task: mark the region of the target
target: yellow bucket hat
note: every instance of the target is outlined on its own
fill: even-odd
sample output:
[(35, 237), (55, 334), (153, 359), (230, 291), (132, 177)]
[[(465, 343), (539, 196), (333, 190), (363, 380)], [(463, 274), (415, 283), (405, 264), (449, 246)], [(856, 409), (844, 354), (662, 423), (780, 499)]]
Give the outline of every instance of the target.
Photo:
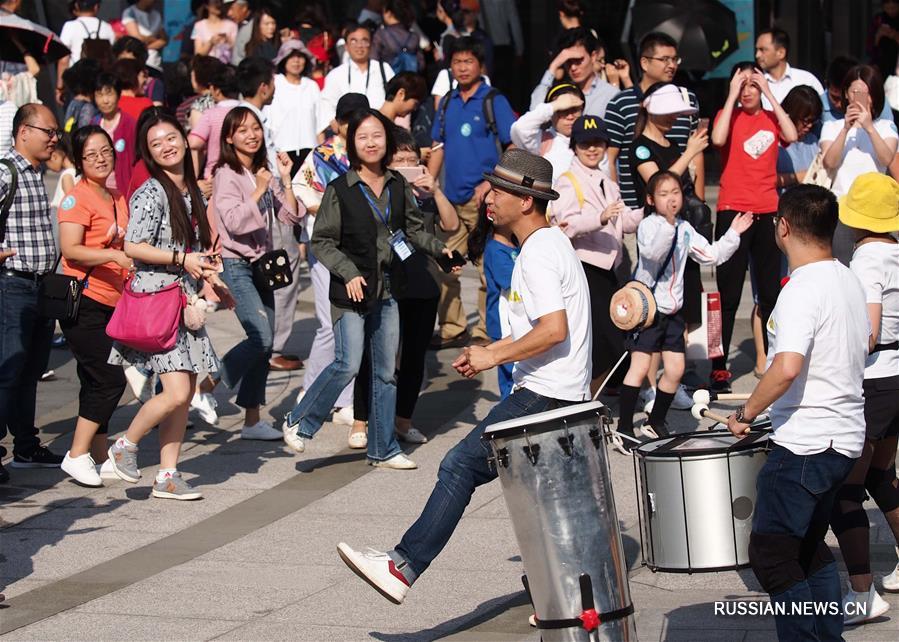
[(849, 227), (878, 233), (899, 232), (899, 183), (887, 175), (873, 172), (861, 175), (855, 179), (847, 194), (839, 199), (839, 220)]

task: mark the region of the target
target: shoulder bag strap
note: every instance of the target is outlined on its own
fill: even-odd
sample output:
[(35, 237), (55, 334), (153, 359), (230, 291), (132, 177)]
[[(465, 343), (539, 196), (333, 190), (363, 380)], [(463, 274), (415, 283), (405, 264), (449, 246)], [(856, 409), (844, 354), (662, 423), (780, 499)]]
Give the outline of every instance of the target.
[(7, 193), (0, 208), (0, 243), (5, 242), (6, 225), (10, 210), (14, 200), (17, 191), (18, 181), (18, 171), (14, 163), (8, 159), (0, 159), (0, 163), (8, 168), (11, 174), (10, 181)]
[(561, 175), (568, 178), (571, 183), (574, 190), (580, 207), (584, 207), (583, 206), (585, 200), (584, 195), (579, 182), (571, 171), (568, 171)]
[(670, 249), (661, 267), (656, 275), (654, 284), (650, 287), (650, 291), (654, 293), (654, 291), (659, 281), (662, 277), (672, 259), (677, 244), (679, 229), (679, 225), (676, 224), (674, 238)]

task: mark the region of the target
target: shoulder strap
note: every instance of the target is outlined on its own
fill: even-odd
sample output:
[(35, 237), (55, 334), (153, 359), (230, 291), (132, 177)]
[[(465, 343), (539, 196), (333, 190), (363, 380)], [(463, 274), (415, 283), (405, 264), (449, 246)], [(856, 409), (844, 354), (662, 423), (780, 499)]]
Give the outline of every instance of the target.
[(16, 194), (18, 182), (18, 171), (14, 163), (9, 159), (0, 159), (0, 163), (8, 168), (11, 175), (7, 193), (0, 208), (0, 243), (5, 242), (6, 225), (9, 213)]
[(499, 93), (495, 88), (491, 88), (484, 98), (483, 105), (485, 120), (488, 130), (494, 138), (499, 158), (503, 151), (496, 122), (494, 106), (494, 98)]
[(583, 207), (584, 202), (585, 200), (583, 192), (579, 183), (572, 171), (567, 171), (561, 176), (568, 178), (572, 185), (577, 197), (579, 207)]
[(378, 62), (382, 81), (383, 88), (386, 94), (386, 88), (387, 84), (386, 75), (384, 71), (384, 62), (379, 60)]
[(438, 108), (438, 117), (440, 125), (440, 137), (442, 141), (446, 140), (445, 134), (446, 132), (446, 114), (452, 91), (452, 87), (441, 99)]
[(679, 225), (676, 223), (674, 238), (670, 249), (655, 278), (654, 284), (650, 287), (650, 291), (654, 293), (654, 291), (659, 281), (662, 277), (672, 259), (677, 243), (679, 231)]

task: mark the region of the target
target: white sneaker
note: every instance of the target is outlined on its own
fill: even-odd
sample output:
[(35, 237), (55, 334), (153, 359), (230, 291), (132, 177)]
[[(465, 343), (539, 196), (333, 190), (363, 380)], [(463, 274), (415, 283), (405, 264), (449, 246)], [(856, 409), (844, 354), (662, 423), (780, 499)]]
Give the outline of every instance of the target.
[(251, 426), (245, 426), (242, 428), (240, 438), (248, 440), (254, 440), (275, 441), (283, 438), (283, 433), (277, 430), (268, 422), (262, 420)]
[[(898, 562), (893, 571), (888, 575), (883, 577), (882, 582), (883, 589), (888, 592), (899, 592), (899, 564)], [(899, 555), (899, 547), (896, 548), (897, 555)]]
[(423, 444), (428, 442), (428, 438), (415, 427), (410, 427), (406, 433), (402, 433), (398, 430), (396, 430), (396, 435), (399, 441), (416, 444)]
[(216, 425), (218, 421), (218, 416), (216, 410), (217, 402), (211, 393), (196, 392), (193, 397), (190, 403), (190, 411), (196, 411), (201, 419), (206, 423), (210, 425)]
[(352, 406), (346, 406), (341, 408), (333, 413), (331, 421), (336, 424), (352, 426), (354, 422), (353, 411)]
[(305, 444), (304, 439), (297, 434), (295, 427), (291, 427), (286, 419), (282, 429), (283, 440), (286, 445), (293, 450), (299, 453), (303, 453), (305, 450)]
[(101, 479), (118, 479), (118, 476), (113, 469), (111, 460), (107, 459), (99, 468), (98, 473)]
[(643, 411), (647, 414), (651, 414), (654, 403), (657, 389), (649, 387), (641, 391), (639, 396), (639, 400), (643, 405)]
[(92, 487), (99, 487), (103, 485), (102, 481), (96, 469), (96, 465), (91, 457), (89, 453), (73, 458), (67, 452), (60, 467), (77, 482), (82, 485)]
[(417, 469), (417, 464), (411, 460), (402, 453), (400, 453), (391, 458), (383, 461), (369, 461), (371, 466), (399, 470), (408, 470)]
[(877, 592), (873, 584), (868, 592), (855, 592), (850, 587), (843, 600), (844, 625), (859, 624), (875, 619), (888, 611), (890, 606)]
[(395, 604), (401, 604), (408, 592), (410, 586), (391, 558), (385, 553), (370, 549), (363, 551), (357, 551), (341, 541), (337, 547), (338, 554), (347, 566), (358, 576), (369, 584), (383, 596)]
[(689, 410), (692, 408), (693, 404), (692, 396), (687, 392), (683, 384), (679, 384), (670, 408), (677, 410)]
[(152, 395), (152, 376), (149, 376), (134, 366), (129, 366), (124, 372), (127, 381), (134, 395), (140, 403), (144, 403), (150, 399)]

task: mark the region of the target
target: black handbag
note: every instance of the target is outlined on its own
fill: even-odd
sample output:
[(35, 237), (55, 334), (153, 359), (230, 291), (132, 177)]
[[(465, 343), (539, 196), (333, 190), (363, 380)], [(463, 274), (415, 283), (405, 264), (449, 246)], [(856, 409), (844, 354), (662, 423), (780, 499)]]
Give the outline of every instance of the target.
[(700, 234), (709, 242), (713, 242), (713, 226), (711, 209), (706, 203), (693, 193), (689, 193), (684, 195), (684, 203), (682, 213), (682, 218), (686, 221)]
[[(293, 281), (293, 269), (286, 249), (276, 249), (266, 253), (251, 262), (254, 284), (258, 290), (267, 291), (274, 291), (290, 285)], [(269, 189), (267, 193), (268, 236), (271, 240), (274, 220), (274, 198)]]

